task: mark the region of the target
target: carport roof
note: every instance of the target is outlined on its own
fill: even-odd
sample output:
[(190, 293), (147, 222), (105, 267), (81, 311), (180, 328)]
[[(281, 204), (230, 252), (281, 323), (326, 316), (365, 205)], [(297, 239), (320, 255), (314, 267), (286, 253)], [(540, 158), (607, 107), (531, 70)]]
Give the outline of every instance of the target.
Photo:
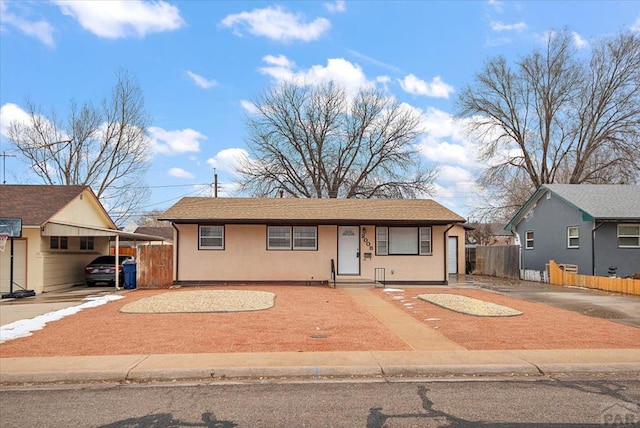
[(213, 222), (238, 223), (275, 223), (280, 222), (329, 224), (338, 222), (347, 223), (422, 223), (441, 224), (464, 223), (465, 219), (431, 199), (343, 199), (315, 198), (231, 198), (185, 197), (166, 211), (159, 219), (176, 223)]

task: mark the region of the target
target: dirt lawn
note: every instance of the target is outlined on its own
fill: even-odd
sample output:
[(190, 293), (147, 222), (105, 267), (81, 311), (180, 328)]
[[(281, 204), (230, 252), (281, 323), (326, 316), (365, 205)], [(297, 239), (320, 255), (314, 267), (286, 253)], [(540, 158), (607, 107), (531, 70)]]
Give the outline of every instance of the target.
[[(125, 298), (93, 308), (48, 324), (43, 330), (34, 332), (32, 336), (8, 341), (0, 345), (0, 357), (71, 356), (142, 354), (257, 352), (291, 351), (296, 352), (337, 351), (394, 351), (412, 349), (342, 290), (325, 287), (283, 286), (243, 286), (239, 287), (197, 287), (204, 290), (225, 290), (234, 289), (268, 291), (276, 294), (274, 307), (262, 311), (219, 313), (134, 314), (120, 312), (120, 307), (139, 299), (163, 293), (179, 293), (193, 291), (194, 287), (170, 290), (134, 290), (124, 293)], [(640, 348), (640, 329), (582, 315), (481, 290), (427, 287), (405, 289), (400, 293), (391, 293), (376, 289), (371, 291), (467, 349), (559, 349), (584, 348)], [(522, 316), (486, 318), (457, 313), (415, 298), (416, 294), (437, 292), (461, 294), (514, 308), (523, 312)]]

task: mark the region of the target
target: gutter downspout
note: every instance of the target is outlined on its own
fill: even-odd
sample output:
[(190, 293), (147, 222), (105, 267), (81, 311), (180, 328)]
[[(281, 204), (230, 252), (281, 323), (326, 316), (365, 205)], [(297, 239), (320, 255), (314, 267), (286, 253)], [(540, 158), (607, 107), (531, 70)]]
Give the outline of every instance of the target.
[(605, 223), (603, 222), (602, 222), (596, 225), (596, 221), (594, 219), (594, 227), (592, 228), (591, 237), (591, 246), (592, 244), (591, 252), (592, 272), (592, 276), (596, 276), (595, 269), (595, 241), (596, 231)]
[(179, 230), (175, 225), (175, 223), (171, 222), (171, 224), (174, 229), (176, 233), (176, 237), (174, 245), (175, 251), (175, 259), (174, 261), (175, 267), (174, 271), (175, 275), (174, 280), (174, 284), (176, 284), (178, 280), (179, 276)]
[(448, 286), (448, 240), (448, 236), (447, 235), (449, 230), (451, 230), (455, 225), (455, 223), (450, 225), (449, 226), (443, 233), (444, 247), (444, 284)]

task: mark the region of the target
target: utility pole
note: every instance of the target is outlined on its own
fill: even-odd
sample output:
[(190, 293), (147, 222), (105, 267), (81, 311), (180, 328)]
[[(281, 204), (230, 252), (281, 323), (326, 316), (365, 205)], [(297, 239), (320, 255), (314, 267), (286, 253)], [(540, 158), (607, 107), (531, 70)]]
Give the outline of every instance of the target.
[(6, 151), (3, 151), (3, 152), (0, 156), (2, 156), (3, 160), (2, 165), (3, 163), (3, 184), (6, 184), (6, 158), (9, 157), (16, 157), (16, 155), (9, 154), (8, 155)]
[(218, 197), (218, 178), (215, 167), (214, 170), (214, 176), (213, 193), (213, 197), (216, 198)]

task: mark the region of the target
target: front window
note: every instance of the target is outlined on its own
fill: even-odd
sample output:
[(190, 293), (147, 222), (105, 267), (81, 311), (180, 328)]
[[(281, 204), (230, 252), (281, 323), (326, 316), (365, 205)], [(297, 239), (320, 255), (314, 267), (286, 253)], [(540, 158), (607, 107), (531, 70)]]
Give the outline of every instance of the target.
[(579, 227), (575, 226), (571, 226), (567, 228), (567, 244), (568, 248), (579, 248)]
[(267, 230), (267, 249), (272, 250), (317, 250), (317, 227), (313, 226), (269, 226)]
[(293, 234), (294, 237), (293, 242), (293, 250), (313, 250), (317, 249), (317, 227), (293, 227)]
[(64, 236), (51, 236), (50, 239), (50, 249), (60, 249), (60, 250), (64, 249), (64, 250), (68, 249), (68, 237)]
[(80, 237), (80, 250), (94, 250), (94, 237)]
[(199, 249), (209, 249), (220, 250), (224, 249), (224, 226), (216, 225), (214, 226), (210, 225), (205, 226), (199, 226)]
[(636, 248), (640, 247), (640, 225), (628, 224), (620, 224), (617, 228), (618, 247), (625, 248)]
[(431, 227), (377, 227), (376, 232), (376, 253), (379, 255), (432, 255)]
[(268, 227), (267, 248), (270, 249), (291, 249), (291, 228), (289, 227), (273, 226)]
[(526, 231), (525, 234), (525, 248), (528, 249), (533, 249), (534, 247), (534, 232), (532, 231)]

